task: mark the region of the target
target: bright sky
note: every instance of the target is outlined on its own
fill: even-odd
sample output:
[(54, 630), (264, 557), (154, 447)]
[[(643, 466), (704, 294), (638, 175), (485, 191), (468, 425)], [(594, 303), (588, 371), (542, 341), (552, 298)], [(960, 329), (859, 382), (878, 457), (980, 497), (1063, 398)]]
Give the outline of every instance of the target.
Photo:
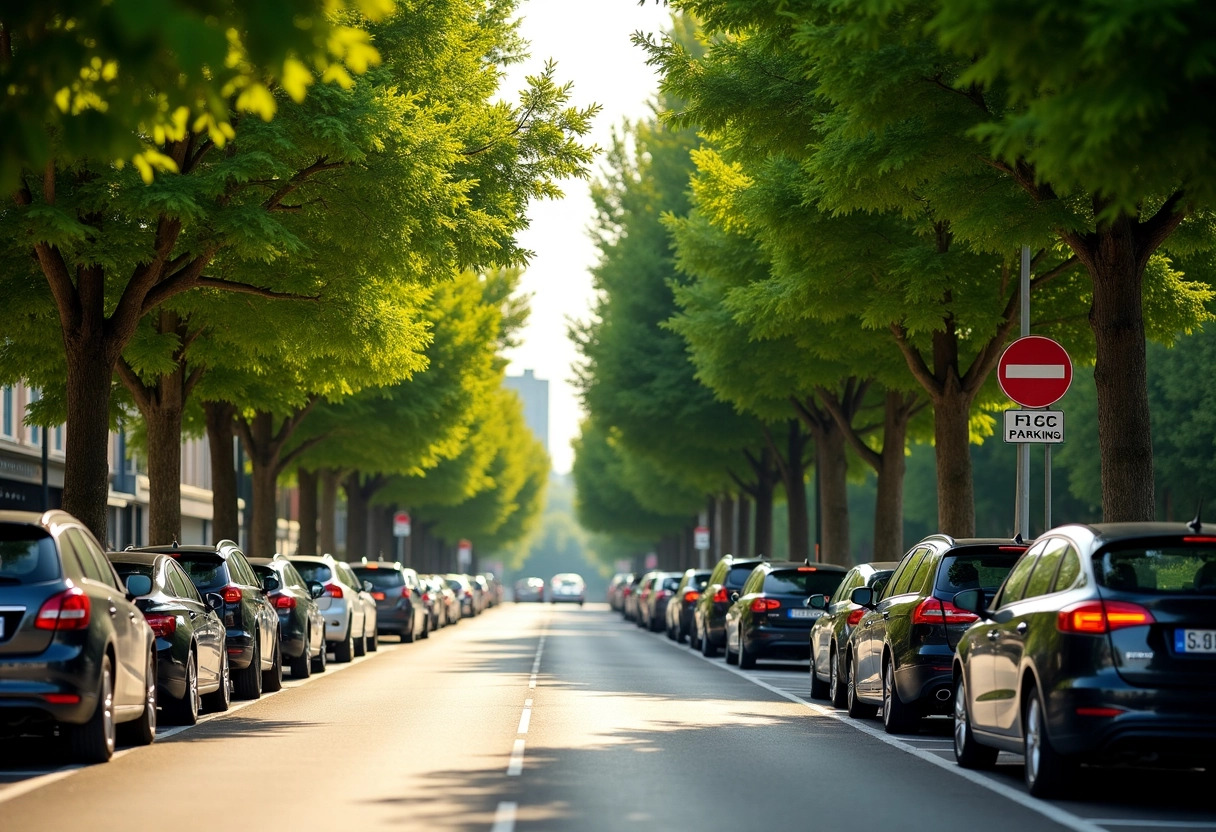
[[(598, 255), (587, 231), (594, 214), (587, 181), (565, 182), (565, 199), (534, 204), (530, 212), (531, 229), (520, 237), (522, 244), (536, 253), (523, 278), (522, 291), (532, 295), (530, 322), (524, 333), (522, 345), (508, 354), (511, 376), (533, 368), (537, 377), (550, 381), (549, 446), (555, 471), (569, 472), (574, 454), (569, 444), (578, 433), (581, 410), (574, 387), (572, 365), (579, 357), (567, 336), (568, 320), (589, 318), (593, 291), (589, 271)], [(670, 10), (652, 0), (642, 7), (634, 0), (524, 0), (521, 6), (523, 36), (532, 43), (531, 58), (525, 67), (514, 69), (507, 88), (519, 89), (524, 75), (538, 73), (548, 58), (556, 60), (558, 82), (574, 81), (573, 102), (582, 107), (593, 101), (603, 108), (595, 124), (592, 140), (602, 148), (609, 146), (611, 130), (626, 118), (637, 119), (648, 114), (647, 102), (657, 90), (657, 78), (629, 37), (636, 30), (658, 33), (669, 26)]]

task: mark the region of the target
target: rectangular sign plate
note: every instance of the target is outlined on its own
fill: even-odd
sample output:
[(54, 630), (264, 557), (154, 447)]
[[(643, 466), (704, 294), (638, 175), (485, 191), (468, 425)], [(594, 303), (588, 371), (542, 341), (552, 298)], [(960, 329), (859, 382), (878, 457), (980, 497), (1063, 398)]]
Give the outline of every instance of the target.
[(1064, 442), (1064, 411), (1038, 410), (1005, 410), (1004, 415), (1004, 442), (1015, 444), (1029, 443), (1034, 444), (1058, 444)]
[(788, 618), (810, 619), (819, 617), (820, 611), (816, 610), (806, 609), (795, 609), (788, 609)]
[(1179, 653), (1198, 654), (1216, 654), (1216, 630), (1178, 629), (1175, 633), (1175, 651)]

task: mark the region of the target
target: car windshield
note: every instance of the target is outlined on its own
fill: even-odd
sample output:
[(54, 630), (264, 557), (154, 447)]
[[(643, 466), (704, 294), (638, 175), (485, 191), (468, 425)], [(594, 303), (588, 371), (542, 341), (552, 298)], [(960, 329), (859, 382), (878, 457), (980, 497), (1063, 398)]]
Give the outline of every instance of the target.
[(353, 570), (360, 580), (369, 581), (374, 587), (384, 589), (398, 588), (406, 583), (401, 573), (394, 569), (383, 569), (368, 567), (353, 567)]
[(1095, 574), (1100, 585), (1113, 590), (1157, 594), (1186, 595), (1216, 595), (1216, 548), (1210, 546), (1178, 544), (1148, 547), (1138, 546), (1103, 551), (1094, 556)]
[(741, 588), (754, 568), (754, 565), (732, 567), (726, 576), (725, 587), (735, 589)]
[(191, 581), (200, 592), (204, 593), (225, 587), (228, 582), (227, 568), (223, 559), (214, 555), (198, 554), (182, 552), (175, 557), (189, 577)]
[(29, 584), (58, 579), (61, 573), (53, 539), (43, 531), (23, 524), (0, 525), (0, 585)]
[(149, 564), (144, 564), (117, 562), (111, 561), (115, 570), (124, 583), (129, 575), (143, 575), (152, 578), (155, 583), (155, 578), (153, 574), (153, 567)]
[(816, 594), (832, 595), (842, 579), (842, 573), (834, 571), (808, 571), (814, 567), (775, 571), (765, 577), (763, 592), (771, 594), (790, 594), (810, 596)]
[(1000, 552), (976, 552), (945, 556), (937, 575), (936, 592), (951, 595), (965, 589), (980, 588), (992, 593), (997, 589), (1022, 553), (1020, 549), (1016, 551)]
[(294, 566), (306, 582), (313, 581), (324, 583), (330, 580), (332, 576), (332, 572), (328, 566), (321, 563), (295, 562)]

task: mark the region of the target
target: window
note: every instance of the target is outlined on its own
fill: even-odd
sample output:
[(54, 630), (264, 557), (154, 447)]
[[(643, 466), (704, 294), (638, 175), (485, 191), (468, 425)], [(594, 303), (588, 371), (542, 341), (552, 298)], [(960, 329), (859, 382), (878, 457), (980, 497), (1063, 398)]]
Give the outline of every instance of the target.
[(1018, 601), (1022, 599), (1025, 586), (1039, 556), (1045, 548), (1046, 542), (1033, 547), (1020, 558), (1009, 573), (1000, 595), (999, 604), (1003, 606)]
[(914, 551), (898, 569), (885, 597), (889, 597), (906, 593), (911, 585), (915, 572), (919, 567), (921, 561), (928, 552), (928, 548), (922, 548)]
[(15, 434), (14, 391), (11, 386), (0, 387), (0, 436), (7, 438), (14, 438)]
[(1067, 546), (1056, 575), (1052, 590), (1054, 592), (1066, 590), (1079, 583), (1078, 578), (1081, 574), (1081, 564), (1078, 552), (1071, 546)]
[(61, 425), (54, 428), (51, 435), (52, 441), (51, 449), (58, 453), (63, 453), (64, 449), (64, 426)]
[(79, 529), (71, 528), (64, 532), (72, 544), (83, 566), (86, 577), (93, 580), (107, 585), (117, 590), (120, 585), (114, 572), (108, 561), (96, 546), (91, 544), (87, 537)]
[(1039, 559), (1038, 563), (1027, 584), (1023, 598), (1032, 598), (1047, 594), (1050, 588), (1058, 566), (1067, 547), (1067, 542), (1060, 540), (1053, 540), (1048, 543), (1046, 551)]
[[(40, 447), (43, 431), (40, 427), (33, 426), (29, 428), (28, 443), (36, 447)], [(26, 410), (28, 411), (30, 406), (40, 399), (40, 392), (36, 389), (30, 389), (28, 392), (28, 401)]]
[(939, 559), (931, 554), (927, 554), (921, 561), (908, 587), (907, 591), (921, 594), (925, 594), (929, 589), (930, 574)]

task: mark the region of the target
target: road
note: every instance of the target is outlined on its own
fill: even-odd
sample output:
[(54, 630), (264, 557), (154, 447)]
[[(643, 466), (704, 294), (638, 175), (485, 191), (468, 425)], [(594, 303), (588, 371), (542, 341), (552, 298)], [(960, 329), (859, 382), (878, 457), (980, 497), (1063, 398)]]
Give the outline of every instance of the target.
[(271, 829), (571, 830), (908, 829), (966, 832), (1216, 830), (1210, 779), (1194, 773), (1091, 772), (1073, 801), (1044, 802), (1027, 796), (1020, 784), (1020, 757), (1009, 756), (992, 775), (963, 772), (952, 761), (947, 720), (933, 720), (915, 738), (887, 738), (877, 721), (858, 722), (808, 699), (806, 663), (761, 663), (755, 671), (740, 671), (626, 623), (604, 606), (507, 605), (411, 645), (383, 644), (379, 652), (307, 680), (287, 682), (284, 690), (187, 729), (164, 729), (152, 747), (121, 750), (108, 765), (59, 767), (28, 746), (0, 748), (0, 831), (66, 828), (85, 819), (91, 830), (129, 830), (139, 827)]

